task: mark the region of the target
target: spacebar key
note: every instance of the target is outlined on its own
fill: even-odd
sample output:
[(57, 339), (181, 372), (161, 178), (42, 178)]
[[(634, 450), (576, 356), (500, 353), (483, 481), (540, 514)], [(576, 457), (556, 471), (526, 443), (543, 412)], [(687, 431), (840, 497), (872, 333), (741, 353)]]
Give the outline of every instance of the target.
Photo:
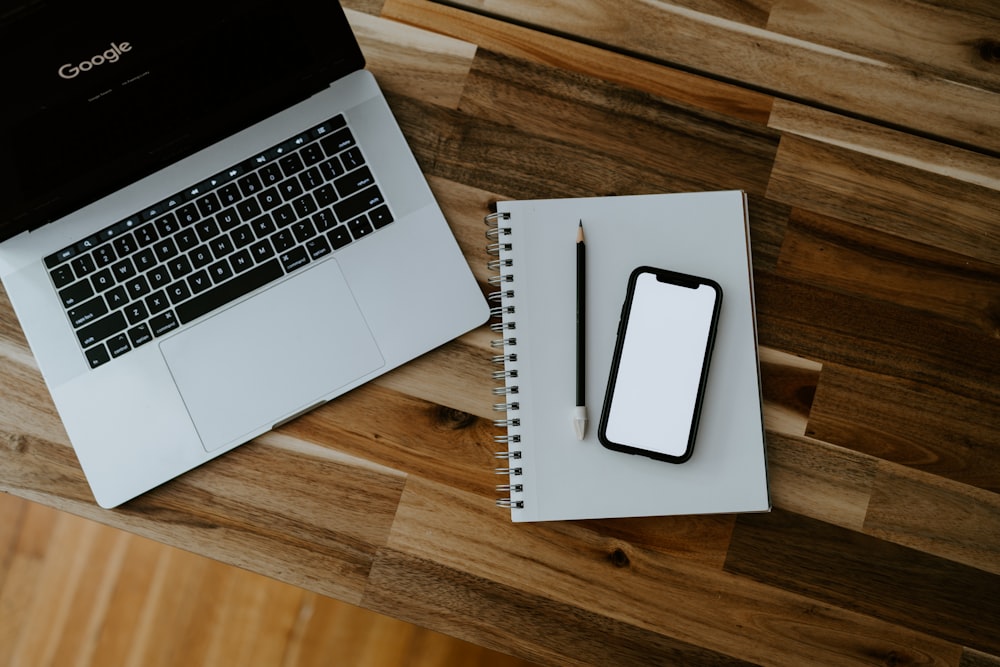
[(188, 301), (178, 305), (175, 309), (181, 324), (185, 324), (275, 280), (283, 275), (283, 271), (277, 259), (273, 259), (239, 275), (234, 279), (203, 293)]

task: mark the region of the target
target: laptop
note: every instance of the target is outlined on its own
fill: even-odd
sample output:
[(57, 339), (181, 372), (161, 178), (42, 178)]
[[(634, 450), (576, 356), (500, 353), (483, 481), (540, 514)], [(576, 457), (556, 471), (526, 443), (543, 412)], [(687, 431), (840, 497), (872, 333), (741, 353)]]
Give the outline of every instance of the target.
[(487, 304), (365, 61), (341, 7), (335, 1), (275, 0), (74, 3), (60, 0), (3, 0), (0, 12), (0, 192), (0, 275), (99, 506), (115, 507), (486, 322)]

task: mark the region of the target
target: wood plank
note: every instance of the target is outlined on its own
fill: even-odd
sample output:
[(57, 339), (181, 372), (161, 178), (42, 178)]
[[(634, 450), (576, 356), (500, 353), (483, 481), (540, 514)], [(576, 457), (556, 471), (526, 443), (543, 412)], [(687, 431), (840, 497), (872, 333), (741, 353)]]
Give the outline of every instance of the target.
[(775, 101), (768, 122), (769, 127), (779, 130), (784, 134), (791, 134), (844, 148), (862, 155), (871, 156), (906, 165), (922, 171), (993, 189), (1000, 190), (1000, 174), (995, 156), (989, 156), (973, 150), (965, 150), (839, 114), (780, 99)]
[(861, 226), (796, 209), (790, 219), (776, 270), (781, 275), (803, 283), (829, 288), (860, 299), (879, 300), (923, 311), (977, 331), (987, 336), (1000, 336), (1000, 265), (978, 260)]
[[(964, 59), (982, 63), (982, 71), (992, 84), (987, 88), (978, 88), (882, 59), (838, 50), (740, 22), (742, 15), (725, 9), (715, 16), (707, 12), (718, 11), (716, 3), (647, 3), (640, 0), (559, 0), (542, 4), (524, 0), (456, 0), (459, 5), (522, 25), (541, 26), (543, 31), (571, 36), (580, 41), (600, 44), (614, 51), (622, 51), (732, 81), (741, 81), (776, 95), (871, 119), (892, 127), (908, 128), (919, 134), (942, 138), (957, 145), (981, 147), (995, 154), (1000, 150), (1000, 134), (996, 133), (995, 109), (1000, 105), (999, 76), (992, 62), (983, 62), (982, 50), (972, 44), (964, 44)], [(938, 51), (922, 43), (913, 45), (912, 50)], [(957, 14), (941, 11), (941, 20), (946, 21)], [(863, 26), (851, 25), (853, 29), (863, 34)], [(990, 38), (988, 31), (980, 37)]]
[(878, 463), (874, 458), (808, 438), (767, 432), (768, 471), (772, 504), (775, 507), (852, 530), (861, 530), (865, 523)]
[(989, 405), (1000, 405), (1000, 389), (994, 381), (1000, 374), (1000, 349), (995, 344), (995, 337), (974, 331), (939, 317), (884, 301), (861, 300), (830, 290), (807, 285), (765, 272), (755, 274), (755, 290), (760, 344), (819, 361), (836, 359), (839, 364), (931, 387)]
[(1000, 495), (925, 473), (883, 463), (876, 475), (864, 527), (865, 533), (1000, 576)]
[(21, 515), (15, 542), (0, 553), (0, 560), (18, 580), (0, 588), (0, 665), (41, 667), (71, 665), (80, 667), (238, 664), (248, 667), (329, 665), (331, 660), (353, 665), (405, 665), (429, 667), (448, 664), (466, 664), (484, 667), (530, 667), (528, 663), (250, 573), (11, 496), (0, 496), (0, 516)]
[(835, 365), (826, 365), (820, 380), (807, 432), (810, 437), (975, 487), (994, 492), (1000, 491), (1000, 412), (996, 404), (953, 392), (932, 382), (917, 382)]
[(822, 366), (816, 362), (768, 348), (759, 348), (762, 392), (766, 430), (801, 436), (805, 433), (808, 418)]
[(995, 13), (957, 12), (952, 3), (924, 2), (900, 2), (896, 0), (841, 0), (835, 3), (818, 3), (807, 0), (785, 0), (773, 4), (766, 25), (767, 29), (799, 40), (874, 59), (986, 90), (996, 90), (998, 72), (979, 52), (979, 44), (1000, 33), (1000, 18)]
[(781, 141), (768, 189), (769, 197), (793, 206), (870, 228), (993, 264), (1000, 264), (1000, 241), (994, 233), (996, 211), (1000, 205), (1000, 191), (964, 181), (929, 174), (919, 169), (880, 158), (866, 157), (839, 147), (786, 134)]
[[(874, 656), (895, 656), (924, 664), (955, 665), (961, 650), (958, 645), (894, 624), (832, 606), (690, 560), (671, 556), (594, 532), (575, 522), (515, 525), (487, 499), (413, 477), (408, 480), (388, 547), (393, 552), (437, 563), (442, 568), (436, 580), (442, 595), (465, 595), (467, 575), (480, 580), (497, 599), (490, 602), (503, 608), (514, 608), (528, 596), (576, 606), (581, 612), (605, 616), (674, 640), (743, 660), (774, 665), (799, 665), (804, 654), (816, 665), (862, 663)], [(577, 634), (573, 642), (557, 646), (567, 659), (590, 665), (589, 653)], [(389, 576), (394, 566), (382, 562), (390, 553), (381, 551), (372, 576)], [(665, 601), (669, 601), (669, 623), (654, 621), (662, 615)], [(388, 582), (367, 593), (366, 604), (385, 586)], [(454, 631), (447, 619), (434, 618), (447, 631)], [(410, 604), (413, 614), (422, 603), (418, 595)], [(465, 619), (464, 628), (475, 628), (475, 619)], [(441, 605), (428, 603), (427, 610), (443, 611)]]
[(383, 88), (398, 94), (405, 94), (429, 102), (452, 108), (457, 106), (467, 74), (477, 47), (472, 43), (435, 34), (392, 21), (386, 21), (366, 13), (347, 10), (346, 13), (370, 68)]
[(536, 594), (526, 594), (508, 586), (499, 586), (471, 575), (451, 570), (436, 563), (389, 549), (382, 552), (373, 571), (373, 583), (377, 584), (364, 602), (368, 606), (418, 623), (432, 613), (438, 626), (458, 636), (468, 631), (470, 620), (493, 649), (513, 652), (527, 659), (548, 664), (565, 664), (566, 647), (572, 644), (573, 665), (648, 665), (651, 655), (663, 664), (746, 665), (750, 663), (649, 631)]
[[(494, 436), (496, 432), (491, 420), (478, 417), (375, 386), (352, 392), (282, 427), (282, 433), (297, 440), (330, 443), (346, 455), (365, 456), (371, 461), (406, 474), (431, 478), (468, 491), (491, 497), (494, 483)], [(488, 388), (480, 400), (489, 401)], [(488, 364), (483, 363), (483, 376), (488, 373)]]
[(707, 110), (760, 124), (766, 123), (773, 100), (771, 96), (712, 79), (677, 70), (665, 69), (648, 61), (498, 20), (424, 0), (388, 0), (383, 9), (383, 16), (399, 21), (420, 26), (464, 40), (472, 41), (484, 49), (525, 60), (591, 76)]
[[(464, 113), (505, 126), (514, 127), (551, 141), (580, 146), (595, 156), (616, 156), (611, 163), (653, 174), (668, 174), (695, 187), (711, 189), (744, 189), (755, 194), (764, 192), (768, 169), (774, 156), (775, 136), (765, 128), (685, 107), (671, 100), (643, 94), (589, 77), (573, 76), (564, 71), (481, 51), (476, 59), (460, 107)], [(519, 170), (532, 154), (530, 150), (511, 151), (522, 158), (511, 166)], [(589, 102), (586, 106), (566, 102), (583, 98)], [(688, 189), (675, 186), (671, 190)]]
[(743, 515), (738, 518), (725, 570), (830, 604), (894, 623), (898, 627), (909, 628), (990, 653), (1000, 652), (1000, 638), (994, 630), (1000, 626), (1000, 577), (983, 571), (784, 511), (775, 511), (768, 515)]

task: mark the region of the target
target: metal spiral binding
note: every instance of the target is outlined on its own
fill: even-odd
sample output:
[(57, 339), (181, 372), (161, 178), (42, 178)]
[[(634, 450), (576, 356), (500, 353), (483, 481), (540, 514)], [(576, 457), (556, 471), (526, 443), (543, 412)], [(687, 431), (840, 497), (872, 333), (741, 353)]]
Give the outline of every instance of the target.
[[(508, 213), (496, 212), (486, 216), (484, 222), (488, 227), (486, 238), (490, 242), (486, 247), (487, 254), (494, 258), (487, 262), (488, 271), (493, 272), (488, 281), (497, 290), (490, 293), (487, 298), (491, 304), (491, 331), (502, 335), (517, 328), (512, 317), (515, 312), (514, 298), (516, 291), (502, 287), (514, 282), (513, 261), (508, 257), (501, 257), (501, 254), (510, 252), (512, 246), (506, 239), (512, 231), (501, 222), (510, 218)], [(496, 499), (496, 505), (503, 508), (523, 509), (524, 501), (515, 496), (524, 492), (523, 485), (514, 479), (522, 475), (522, 468), (511, 463), (521, 459), (522, 452), (512, 447), (520, 442), (520, 434), (511, 431), (520, 427), (520, 420), (511, 414), (519, 410), (519, 402), (493, 403), (493, 411), (506, 413), (506, 418), (494, 420), (494, 426), (508, 430), (505, 434), (494, 436), (494, 443), (507, 445), (507, 451), (497, 452), (495, 458), (504, 462), (503, 466), (495, 468), (495, 474), (509, 477), (509, 483), (496, 485), (496, 493), (505, 495)], [(494, 355), (491, 360), (493, 364), (503, 368), (492, 373), (493, 380), (504, 383), (491, 390), (494, 396), (512, 397), (519, 393), (519, 386), (512, 383), (518, 376), (518, 370), (512, 366), (517, 363), (517, 354), (509, 349), (517, 345), (516, 337), (508, 335), (491, 341), (491, 347), (503, 350), (503, 354)]]

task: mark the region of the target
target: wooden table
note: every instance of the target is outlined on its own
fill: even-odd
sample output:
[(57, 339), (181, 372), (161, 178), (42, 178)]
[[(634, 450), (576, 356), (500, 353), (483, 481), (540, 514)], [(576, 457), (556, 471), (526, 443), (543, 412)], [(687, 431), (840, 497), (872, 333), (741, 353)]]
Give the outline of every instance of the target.
[(744, 3), (699, 0), (462, 0), (447, 6), (423, 0), (351, 0), (349, 17), (484, 291), (488, 289), (482, 218), (493, 200), (744, 188), (749, 193), (773, 511), (763, 514), (515, 525), (494, 503), (489, 329), (474, 332), (112, 512), (96, 507), (6, 297), (0, 293), (0, 489), (545, 664), (924, 664), (976, 666), (1000, 664), (1000, 7), (988, 0), (784, 0)]

